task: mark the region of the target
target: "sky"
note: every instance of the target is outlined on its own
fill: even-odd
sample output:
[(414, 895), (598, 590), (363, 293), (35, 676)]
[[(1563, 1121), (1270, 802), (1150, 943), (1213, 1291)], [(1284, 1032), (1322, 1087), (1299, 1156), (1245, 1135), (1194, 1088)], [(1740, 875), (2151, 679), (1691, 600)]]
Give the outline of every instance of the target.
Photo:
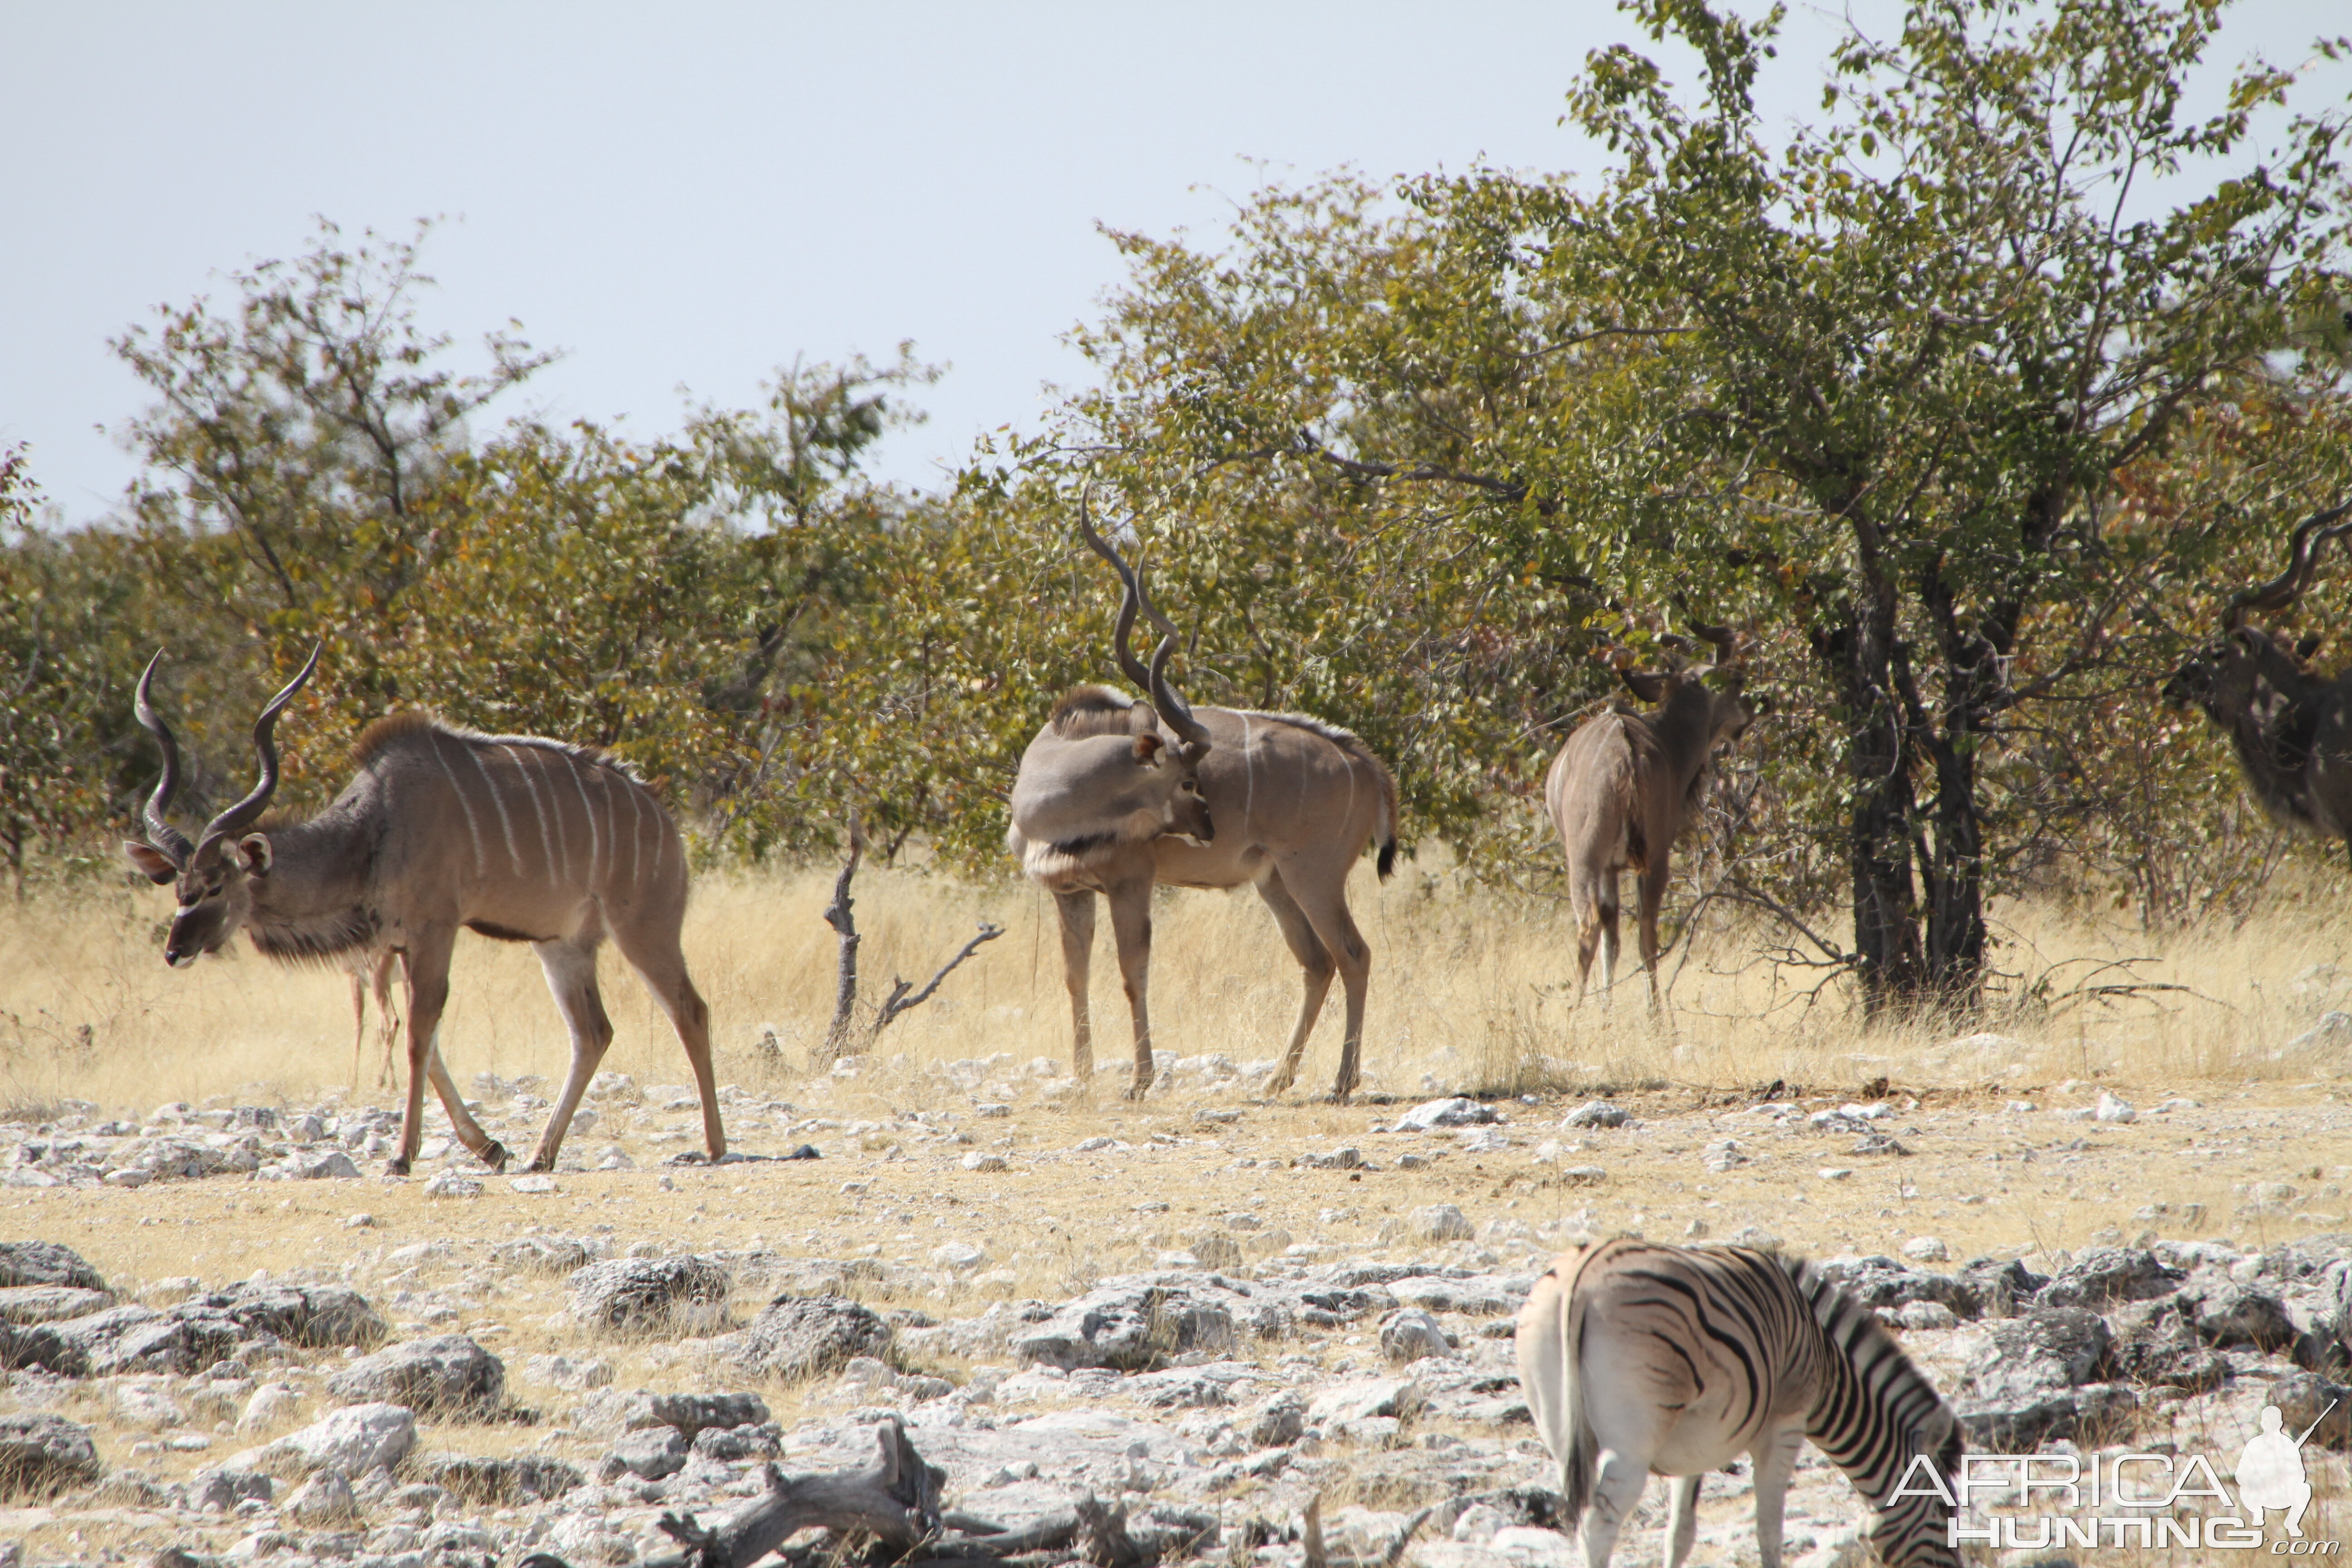
[[(930, 422), (892, 437), (874, 466), (906, 484), (936, 484), (991, 427), (1036, 423), (1046, 384), (1083, 382), (1087, 367), (1060, 341), (1124, 275), (1103, 226), (1214, 240), (1238, 201), (1260, 184), (1348, 167), (1374, 178), (1488, 163), (1592, 175), (1605, 155), (1557, 121), (1588, 49), (1639, 34), (1607, 5), (1460, 0), (1444, 6), (1355, 4), (635, 5), (413, 1), (402, 6), (20, 0), (0, 8), (0, 446), (29, 442), (32, 474), (68, 524), (105, 517), (136, 468), (113, 436), (148, 400), (106, 342), (164, 306), (229, 296), (227, 272), (308, 248), (318, 219), (403, 236), (432, 216), (422, 320), (457, 337), (457, 363), (478, 364), (480, 335), (516, 319), (532, 343), (564, 354), (491, 412), (597, 420), (644, 438), (673, 431), (691, 405), (752, 406), (779, 365), (862, 353), (887, 362), (903, 340), (950, 374), (917, 395)], [(2314, 35), (2352, 29), (2334, 0), (2250, 0), (2224, 31), (2222, 55), (2302, 62)], [(1814, 112), (1834, 17), (1799, 4), (1759, 100), (1776, 121)], [(1890, 31), (1895, 6), (1854, 0), (1864, 26)], [(2352, 69), (2331, 67), (2318, 79), (2343, 107)]]

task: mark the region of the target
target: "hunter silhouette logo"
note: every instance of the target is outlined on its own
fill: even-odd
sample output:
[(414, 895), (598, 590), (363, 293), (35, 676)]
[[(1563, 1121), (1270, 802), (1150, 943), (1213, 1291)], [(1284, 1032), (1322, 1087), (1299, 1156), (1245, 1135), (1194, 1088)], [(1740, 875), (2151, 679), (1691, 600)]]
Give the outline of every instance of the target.
[(2301, 1447), (2336, 1405), (2333, 1401), (2300, 1436), (2289, 1439), (2284, 1429), (2284, 1414), (2277, 1405), (2265, 1404), (2260, 1417), (2261, 1432), (2245, 1446), (2234, 1472), (2242, 1507), (2253, 1529), (2262, 1529), (2267, 1510), (2286, 1510), (2285, 1528), (2292, 1538), (2303, 1538), (2302, 1519), (2313, 1493), (2305, 1468)]
[[(2084, 1456), (2058, 1453), (1963, 1456), (1958, 1475), (1947, 1479), (1929, 1455), (1916, 1456), (1890, 1499), (1934, 1496), (1956, 1509), (1948, 1529), (1950, 1546), (1975, 1544), (2000, 1550), (2045, 1550), (2054, 1546), (2208, 1550), (2263, 1550), (2273, 1555), (2337, 1555), (2340, 1542), (2305, 1540), (2302, 1523), (2313, 1492), (2302, 1449), (2336, 1405), (2333, 1401), (2299, 1436), (2289, 1436), (2283, 1410), (2266, 1403), (2233, 1470), (2235, 1498), (2206, 1456), (2153, 1453)], [(2287, 1540), (2265, 1542), (2265, 1519), (2280, 1511)], [(2024, 1507), (2024, 1512), (1969, 1515), (1971, 1503)]]

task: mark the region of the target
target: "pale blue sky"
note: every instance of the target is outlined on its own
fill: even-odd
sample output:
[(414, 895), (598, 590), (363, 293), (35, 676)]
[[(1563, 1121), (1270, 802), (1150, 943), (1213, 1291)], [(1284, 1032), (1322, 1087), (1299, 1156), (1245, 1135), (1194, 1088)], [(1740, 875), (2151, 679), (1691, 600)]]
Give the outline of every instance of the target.
[[(1350, 164), (1375, 177), (1473, 163), (1592, 172), (1602, 156), (1555, 122), (1586, 50), (1634, 31), (1605, 5), (908, 5), (275, 4), (7, 4), (0, 8), (0, 442), (31, 441), (34, 474), (70, 521), (103, 515), (132, 470), (109, 436), (144, 400), (104, 342), (160, 305), (221, 289), (220, 272), (304, 247), (315, 215), (404, 235), (418, 216), (447, 215), (425, 259), (442, 286), (423, 300), (425, 320), (466, 342), (515, 316), (536, 345), (568, 351), (505, 408), (612, 420), (644, 437), (673, 429), (687, 400), (746, 405), (778, 363), (863, 352), (886, 360), (902, 338), (953, 372), (922, 395), (932, 422), (894, 440), (883, 470), (919, 484), (961, 460), (982, 428), (1035, 418), (1041, 382), (1076, 380), (1085, 367), (1056, 341), (1121, 274), (1096, 225), (1212, 236), (1265, 165), (1281, 178)], [(2222, 53), (2300, 62), (2318, 32), (2352, 30), (2352, 11), (2314, 0), (2256, 0), (2235, 15)], [(1830, 20), (1799, 5), (1762, 100), (1780, 116), (1813, 110)], [(2341, 107), (2352, 76), (2340, 65), (2317, 79)], [(1864, 18), (1892, 18), (1895, 6), (1856, 4)]]

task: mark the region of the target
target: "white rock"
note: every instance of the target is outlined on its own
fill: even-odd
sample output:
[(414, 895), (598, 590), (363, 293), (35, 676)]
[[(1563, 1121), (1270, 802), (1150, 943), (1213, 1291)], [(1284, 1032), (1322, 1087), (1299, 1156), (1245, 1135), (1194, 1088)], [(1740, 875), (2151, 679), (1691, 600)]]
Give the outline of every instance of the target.
[(287, 1500), (284, 1510), (299, 1523), (314, 1528), (334, 1524), (352, 1518), (358, 1508), (348, 1479), (337, 1469), (331, 1467), (320, 1468)]
[(1481, 1127), (1464, 1130), (1457, 1133), (1457, 1143), (1462, 1152), (1473, 1153), (1491, 1152), (1509, 1147), (1509, 1138), (1495, 1128)]
[(1009, 1169), (1009, 1162), (1003, 1154), (999, 1153), (974, 1152), (964, 1156), (961, 1162), (962, 1168), (970, 1172), (987, 1173), (1003, 1172)]
[(1559, 1125), (1563, 1129), (1590, 1128), (1612, 1128), (1622, 1126), (1631, 1120), (1628, 1112), (1608, 1101), (1596, 1100), (1585, 1102), (1568, 1113)]
[(1708, 1171), (1718, 1174), (1752, 1163), (1752, 1156), (1745, 1146), (1736, 1140), (1724, 1139), (1708, 1143), (1703, 1151), (1703, 1162)]
[(975, 1269), (987, 1260), (988, 1256), (984, 1247), (967, 1241), (950, 1241), (932, 1249), (929, 1256), (932, 1265), (961, 1273)]
[(461, 1175), (453, 1170), (444, 1170), (425, 1183), (422, 1190), (426, 1198), (457, 1200), (478, 1198), (486, 1189), (481, 1182)]
[[(602, 1101), (611, 1100), (632, 1100), (643, 1098), (634, 1079), (629, 1074), (608, 1070), (599, 1072), (593, 1077), (585, 1091), (585, 1097), (591, 1100)], [(572, 1128), (579, 1126), (575, 1118)]]
[(611, 1385), (614, 1379), (614, 1369), (608, 1362), (587, 1358), (577, 1359), (557, 1354), (532, 1354), (525, 1360), (525, 1375), (531, 1381), (572, 1392), (584, 1392)]
[(306, 1471), (331, 1467), (349, 1475), (395, 1465), (414, 1447), (416, 1433), (415, 1415), (404, 1406), (385, 1403), (370, 1403), (340, 1408), (319, 1421), (259, 1449), (247, 1451), (229, 1460), (228, 1468), (265, 1468), (278, 1461), (292, 1462)]
[(1914, 1330), (1943, 1330), (1956, 1327), (1958, 1321), (1957, 1315), (1944, 1304), (1929, 1300), (1914, 1300), (1902, 1305), (1896, 1311), (1896, 1321), (1905, 1328)]
[(1398, 1129), (1425, 1131), (1436, 1128), (1462, 1127), (1496, 1121), (1499, 1117), (1492, 1109), (1472, 1099), (1457, 1096), (1430, 1101), (1414, 1108), (1397, 1119), (1395, 1125)]
[(1902, 1256), (1912, 1260), (1923, 1262), (1943, 1262), (1948, 1259), (1949, 1254), (1948, 1247), (1941, 1239), (1932, 1237), (1918, 1237), (1905, 1242), (1900, 1248)]
[(2130, 1103), (2109, 1092), (2103, 1091), (2099, 1096), (2094, 1110), (2095, 1121), (2112, 1123), (2128, 1123), (2137, 1120), (2137, 1112)]
[(1438, 1204), (1412, 1211), (1410, 1215), (1411, 1234), (1421, 1239), (1437, 1241), (1472, 1239), (1475, 1235), (1475, 1228), (1457, 1206), (1450, 1204)]
[(249, 1397), (236, 1424), (239, 1434), (257, 1435), (268, 1432), (293, 1418), (299, 1409), (300, 1399), (292, 1388), (282, 1384), (265, 1384), (257, 1388)]
[(552, 1175), (543, 1173), (534, 1173), (512, 1177), (508, 1184), (510, 1192), (526, 1194), (549, 1194), (559, 1191), (558, 1184)]
[(1853, 1175), (1853, 1168), (1833, 1167), (1819, 1169), (1818, 1175), (1825, 1181), (1842, 1181)]
[(1464, 1510), (1456, 1520), (1451, 1533), (1454, 1542), (1473, 1545), (1485, 1545), (1491, 1542), (1496, 1533), (1509, 1524), (1509, 1516), (1489, 1504), (1475, 1503)]

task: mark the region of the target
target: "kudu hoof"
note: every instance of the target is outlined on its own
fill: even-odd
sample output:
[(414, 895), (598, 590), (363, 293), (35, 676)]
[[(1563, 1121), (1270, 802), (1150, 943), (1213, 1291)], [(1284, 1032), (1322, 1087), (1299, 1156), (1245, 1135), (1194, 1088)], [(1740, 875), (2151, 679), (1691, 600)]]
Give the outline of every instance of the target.
[(387, 1161), (385, 1170), (388, 1176), (405, 1177), (410, 1173), (411, 1163), (406, 1157), (395, 1157)]
[(1146, 1078), (1133, 1082), (1124, 1092), (1123, 1098), (1131, 1100), (1139, 1100), (1145, 1098), (1151, 1085), (1152, 1079)]
[(493, 1172), (503, 1173), (513, 1156), (508, 1149), (500, 1142), (494, 1141), (479, 1153), (479, 1157)]

